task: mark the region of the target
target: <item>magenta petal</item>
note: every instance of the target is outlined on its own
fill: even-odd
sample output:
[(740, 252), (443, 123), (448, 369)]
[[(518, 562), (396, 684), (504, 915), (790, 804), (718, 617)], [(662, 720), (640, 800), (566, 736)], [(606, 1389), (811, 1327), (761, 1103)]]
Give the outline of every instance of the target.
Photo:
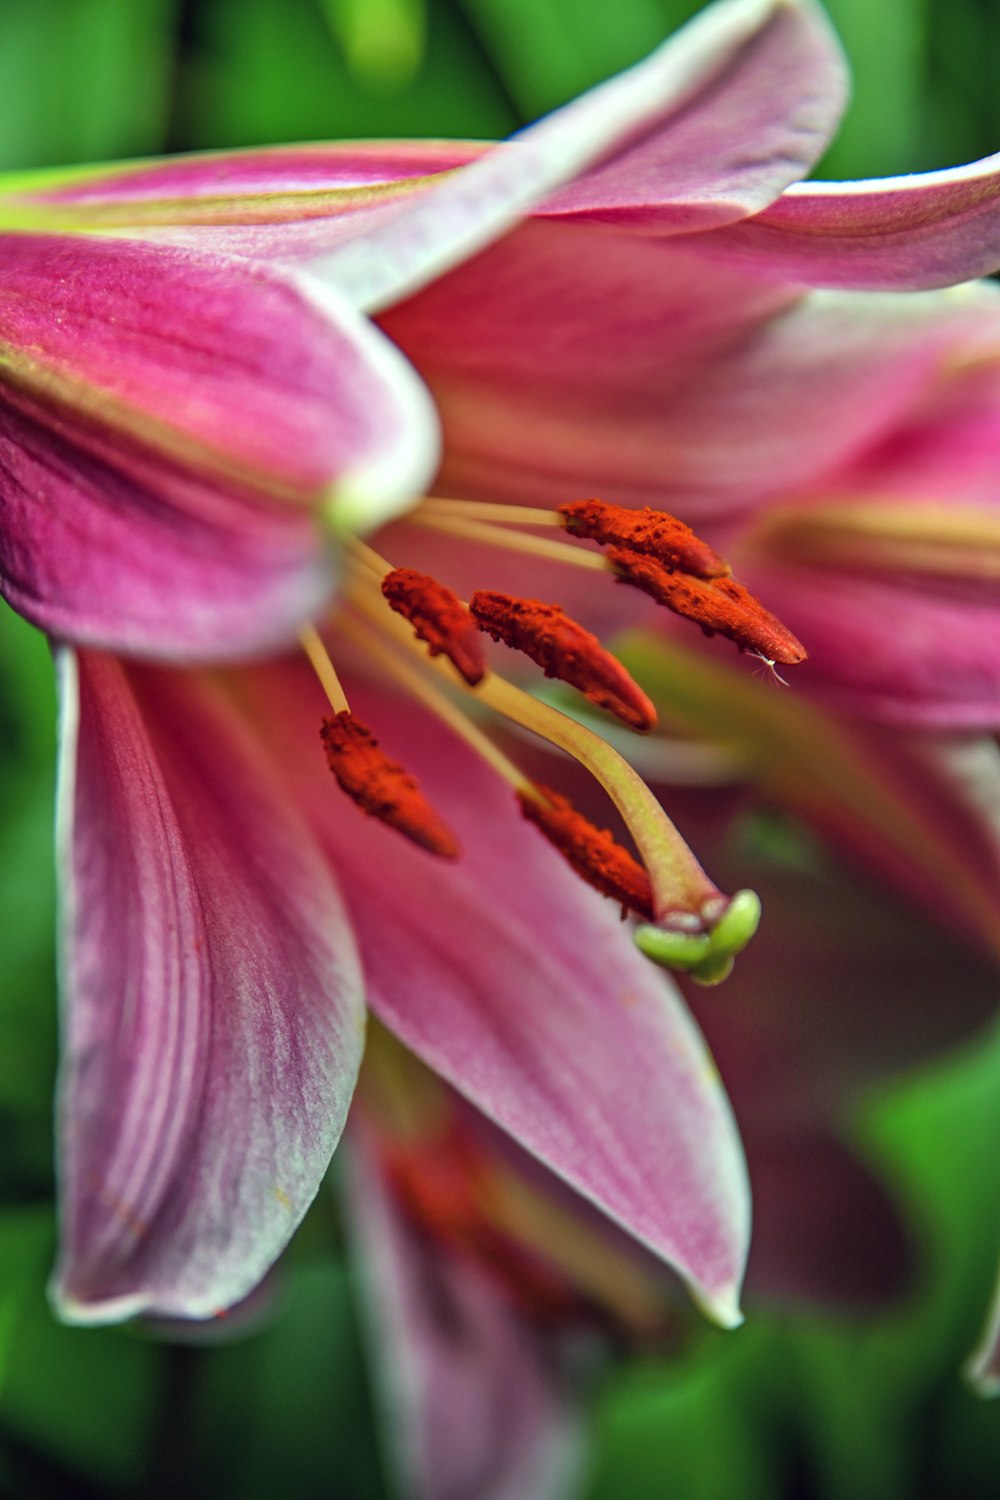
[(798, 183), (755, 219), (706, 234), (700, 248), (711, 257), (753, 270), (761, 276), (808, 285), (862, 289), (915, 290), (946, 286), (989, 274), (1000, 266), (1000, 154), (966, 166), (910, 176), (841, 183)]
[(430, 858), (381, 825), (360, 822), (357, 810), (338, 794), (319, 758), (292, 753), (315, 733), (312, 684), (289, 671), (260, 676), (258, 713), (307, 805), (308, 815), (342, 878), (360, 941), (372, 1008), (407, 1046), (558, 1175), (678, 1270), (719, 1323), (738, 1323), (738, 1294), (749, 1226), (744, 1164), (723, 1088), (686, 1009), (665, 977), (640, 957), (615, 909), (581, 884), (537, 833), (519, 817), (512, 792), (443, 727), (386, 696), (368, 706), (361, 693), (357, 711), (376, 728), (388, 751), (402, 755), (433, 804), (444, 811), (464, 847), (455, 864)]
[(4, 592), (15, 607), (53, 634), (117, 648), (222, 657), (286, 641), (330, 591), (329, 561), (306, 508), (322, 498), (365, 494), (374, 510), (420, 491), (437, 461), (433, 413), (417, 377), (383, 338), (321, 289), (258, 267), (143, 245), (81, 238), (5, 236), (0, 328), (7, 350), (0, 388), (0, 462), (4, 475), (0, 559)]
[(343, 1125), (363, 1047), (363, 1002), (357, 956), (340, 901), (314, 845), (218, 684), (191, 676), (127, 667), (106, 656), (60, 656), (64, 734), (61, 779), (61, 842), (67, 877), (63, 962), (65, 1006), (60, 1106), (62, 1253), (53, 1292), (62, 1316), (81, 1322), (112, 1321), (142, 1312), (207, 1318), (245, 1297), (280, 1253), (317, 1190)]
[[(354, 305), (372, 312), (393, 304), (495, 240), (541, 201), (548, 210), (691, 229), (732, 221), (771, 200), (813, 162), (835, 124), (843, 101), (844, 77), (838, 47), (819, 9), (806, 0), (724, 0), (710, 6), (643, 62), (550, 115), (423, 194), (370, 211), (347, 242), (336, 224), (334, 248), (310, 264)], [(572, 181), (565, 198), (558, 191)]]
[(370, 1325), (374, 1373), (386, 1407), (385, 1428), (403, 1494), (413, 1500), (552, 1500), (567, 1493), (579, 1467), (580, 1426), (551, 1350), (473, 1261), (461, 1259), (424, 1241), (399, 1215), (362, 1127), (351, 1124), (348, 1187), (359, 1268)]

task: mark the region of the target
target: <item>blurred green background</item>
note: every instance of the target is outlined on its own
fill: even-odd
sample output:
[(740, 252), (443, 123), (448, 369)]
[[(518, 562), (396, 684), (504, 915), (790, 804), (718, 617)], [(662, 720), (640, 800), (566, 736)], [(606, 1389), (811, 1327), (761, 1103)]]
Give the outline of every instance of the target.
[[(50, 838), (54, 730), (51, 676), (45, 643), (6, 610), (0, 620), (0, 1317), (0, 1495), (7, 1497), (157, 1495), (380, 1497), (384, 1492), (356, 1323), (331, 1209), (320, 1210), (297, 1241), (282, 1315), (267, 1329), (223, 1348), (170, 1347), (131, 1330), (74, 1331), (53, 1323), (43, 1293), (53, 1245), (50, 1121), (56, 1026)], [(793, 1500), (891, 1500), (907, 1496), (992, 1500), (1000, 1491), (1000, 1407), (975, 1400), (957, 1374), (980, 1326), (1000, 1236), (1000, 1047), (989, 1042), (873, 1099), (856, 1129), (907, 1205), (926, 1255), (920, 1290), (904, 1305), (862, 1323), (756, 1313), (737, 1336), (708, 1334), (679, 1361), (621, 1363), (595, 1405), (595, 1451), (587, 1500)], [(0, 167), (30, 166), (296, 139), (382, 135), (500, 136), (640, 56), (699, 7), (693, 0), (187, 0), (0, 0)], [(1000, 6), (992, 0), (829, 0), (853, 67), (856, 96), (823, 175), (856, 176), (935, 167), (986, 154), (1000, 145)]]

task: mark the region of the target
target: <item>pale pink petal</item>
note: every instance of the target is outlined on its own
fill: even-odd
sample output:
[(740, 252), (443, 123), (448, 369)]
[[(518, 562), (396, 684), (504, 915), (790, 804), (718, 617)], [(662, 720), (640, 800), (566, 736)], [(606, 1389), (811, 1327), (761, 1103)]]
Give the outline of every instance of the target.
[(306, 508), (322, 498), (394, 507), (421, 490), (437, 461), (433, 411), (417, 378), (384, 339), (322, 289), (266, 269), (160, 248), (95, 239), (12, 235), (3, 238), (4, 277), (0, 295), (0, 328), (7, 351), (0, 391), (0, 466), (3, 470), (0, 575), (9, 602), (51, 633), (124, 649), (222, 657), (287, 640), (331, 589), (329, 561)]
[(67, 880), (63, 939), (64, 1053), (59, 1106), (62, 1248), (53, 1294), (62, 1316), (79, 1323), (112, 1321), (143, 1312), (186, 1317), (208, 1317), (245, 1298), (282, 1250), (318, 1188), (343, 1125), (363, 1047), (363, 1001), (356, 952), (336, 890), (305, 827), (216, 682), (148, 668), (128, 668), (111, 657), (60, 653), (63, 698), (60, 839)]
[(1000, 1396), (1000, 1276), (997, 1285), (982, 1336), (966, 1367), (966, 1373), (969, 1379), (983, 1396)]
[(441, 493), (542, 503), (596, 495), (611, 500), (664, 506), (696, 525), (714, 513), (739, 510), (826, 481), (881, 439), (936, 388), (945, 360), (971, 359), (1000, 327), (1000, 303), (991, 289), (882, 298), (821, 291), (789, 306), (787, 292), (769, 299), (738, 274), (719, 275), (693, 252), (696, 241), (624, 241), (611, 231), (555, 223), (529, 226), (383, 317), (384, 328), (425, 375), (440, 408), (445, 434), (445, 466), (437, 487)]
[(747, 571), (747, 580), (810, 649), (802, 685), (822, 693), (823, 701), (836, 709), (893, 724), (962, 730), (992, 729), (1000, 720), (1000, 618), (995, 581), (961, 579), (921, 583), (920, 578), (884, 578), (873, 572), (780, 567), (766, 563)]
[(839, 183), (815, 182), (794, 185), (754, 220), (707, 233), (699, 246), (707, 256), (782, 281), (817, 286), (899, 290), (941, 287), (982, 276), (1000, 268), (1000, 154), (965, 166), (907, 176)]
[[(487, 149), (480, 144), (439, 140), (331, 142), (269, 146), (227, 151), (205, 151), (134, 163), (71, 169), (52, 174), (51, 181), (36, 183), (37, 174), (28, 174), (28, 189), (8, 195), (6, 202), (86, 206), (93, 210), (118, 205), (171, 205), (180, 216), (199, 203), (238, 223), (242, 209), (259, 216), (267, 209), (276, 217), (301, 210), (303, 218), (312, 204), (326, 213), (336, 212), (338, 199), (326, 202), (326, 195), (352, 189), (417, 180), (467, 163)], [(354, 200), (343, 199), (346, 208)]]
[[(457, 265), (511, 228), (517, 219), (545, 199), (546, 211), (579, 213), (632, 224), (651, 222), (680, 231), (731, 221), (762, 206), (803, 173), (821, 151), (839, 116), (845, 81), (839, 49), (821, 12), (807, 0), (718, 0), (643, 62), (557, 111), (425, 193), (368, 212), (363, 232), (310, 263), (354, 305), (370, 311), (385, 308)], [(565, 198), (557, 191), (573, 180)]]
[(362, 948), (371, 1006), (406, 1045), (554, 1171), (680, 1272), (718, 1322), (734, 1324), (749, 1219), (739, 1144), (721, 1085), (696, 1031), (670, 983), (639, 956), (615, 909), (584, 887), (517, 811), (512, 793), (445, 729), (387, 696), (368, 702), (361, 691), (356, 711), (418, 777), (432, 803), (445, 811), (465, 851), (456, 863), (431, 858), (379, 824), (365, 823), (333, 784), (319, 752), (302, 753), (316, 735), (321, 702), (312, 683), (300, 688), (292, 669), (258, 676), (257, 720), (269, 735), (343, 881)]
[(384, 1429), (402, 1492), (411, 1500), (547, 1500), (574, 1492), (579, 1467), (581, 1436), (579, 1419), (555, 1353), (479, 1266), (425, 1240), (397, 1211), (364, 1128), (352, 1121), (347, 1160), (353, 1235), (377, 1387), (385, 1407)]
[[(8, 213), (45, 206), (79, 222), (261, 257), (322, 257), (323, 272), (359, 306), (383, 306), (464, 258), (511, 227), (519, 215), (541, 203), (543, 214), (611, 222), (670, 235), (730, 222), (762, 208), (809, 169), (828, 139), (843, 105), (846, 74), (836, 41), (820, 9), (808, 0), (722, 0), (706, 10), (646, 61), (493, 150), (469, 143), (356, 143), (205, 154), (169, 162), (32, 177), (9, 200)], [(433, 175), (475, 162), (449, 182), (433, 183)]]

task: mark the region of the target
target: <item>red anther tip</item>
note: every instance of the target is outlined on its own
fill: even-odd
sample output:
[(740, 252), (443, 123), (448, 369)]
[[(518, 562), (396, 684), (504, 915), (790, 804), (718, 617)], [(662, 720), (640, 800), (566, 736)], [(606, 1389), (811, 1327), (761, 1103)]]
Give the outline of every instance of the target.
[(624, 547), (633, 552), (653, 557), (666, 568), (683, 572), (707, 579), (728, 576), (731, 571), (728, 564), (684, 523), (666, 512), (647, 507), (635, 510), (590, 499), (558, 506), (558, 512), (571, 535), (601, 543)]
[(528, 655), (551, 678), (557, 678), (577, 688), (590, 702), (615, 714), (630, 727), (644, 733), (656, 725), (655, 706), (617, 659), (604, 649), (598, 639), (556, 605), (490, 591), (475, 591), (470, 601), (470, 613), (478, 625), (494, 639)]
[(647, 872), (624, 848), (617, 844), (609, 831), (598, 829), (573, 807), (566, 797), (539, 785), (538, 790), (547, 801), (541, 801), (525, 792), (517, 792), (522, 814), (540, 829), (578, 874), (598, 891), (650, 921), (654, 918), (652, 887)]
[(341, 788), (362, 811), (395, 829), (421, 847), (441, 857), (455, 858), (461, 850), (452, 832), (424, 797), (415, 778), (386, 756), (369, 729), (351, 713), (345, 711), (323, 720), (320, 732), (330, 767)]
[(734, 641), (741, 650), (751, 649), (770, 661), (788, 665), (799, 664), (808, 655), (798, 639), (742, 585), (732, 578), (701, 579), (667, 570), (653, 558), (619, 548), (612, 548), (607, 555), (619, 574), (619, 580), (637, 587), (674, 612), (699, 624), (707, 635), (721, 634)]
[(391, 608), (408, 620), (418, 638), (428, 644), (430, 656), (445, 654), (468, 684), (475, 687), (485, 674), (485, 658), (476, 627), (457, 595), (432, 577), (409, 568), (397, 568), (385, 575), (381, 583), (382, 592)]

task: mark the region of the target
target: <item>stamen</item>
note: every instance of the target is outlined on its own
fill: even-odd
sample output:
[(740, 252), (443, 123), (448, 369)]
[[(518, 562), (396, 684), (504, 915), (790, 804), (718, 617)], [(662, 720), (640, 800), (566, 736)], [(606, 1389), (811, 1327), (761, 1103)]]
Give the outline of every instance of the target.
[[(421, 669), (424, 661), (411, 665), (409, 660), (382, 640), (379, 635), (348, 615), (342, 614), (338, 620), (338, 631), (366, 651), (414, 697), (423, 704), (462, 739), (498, 774), (520, 794), (535, 795), (533, 783), (455, 703), (435, 686)], [(370, 601), (363, 596), (352, 599), (354, 607), (363, 611), (380, 628), (393, 624), (383, 611), (372, 608)]]
[(539, 828), (582, 878), (601, 893), (619, 902), (625, 914), (627, 908), (652, 922), (653, 916), (652, 887), (647, 873), (630, 854), (615, 841), (610, 831), (596, 828), (574, 808), (568, 799), (546, 787), (538, 787), (546, 801), (519, 793), (518, 800), (525, 818)]
[(624, 547), (630, 551), (653, 557), (667, 569), (675, 569), (706, 579), (728, 576), (731, 572), (730, 566), (684, 523), (666, 512), (647, 507), (635, 510), (590, 499), (558, 506), (558, 512), (569, 534), (601, 543)]
[(595, 571), (610, 572), (608, 563), (601, 554), (575, 547), (565, 542), (539, 537), (449, 512), (442, 512), (422, 504), (406, 515), (407, 522), (491, 546), (537, 556), (546, 560), (566, 563)]
[(613, 713), (632, 728), (644, 732), (656, 727), (656, 708), (623, 666), (603, 648), (598, 638), (570, 617), (560, 606), (492, 591), (476, 591), (469, 602), (471, 616), (490, 637), (526, 654), (544, 670), (546, 677), (564, 680), (579, 690), (592, 703)]
[(410, 622), (417, 637), (428, 645), (431, 656), (446, 655), (469, 685), (475, 686), (485, 673), (485, 660), (475, 624), (457, 596), (431, 576), (406, 568), (397, 568), (386, 574), (381, 581), (381, 590), (390, 607)]
[(445, 858), (455, 858), (459, 852), (459, 846), (452, 832), (423, 796), (415, 778), (387, 757), (366, 725), (346, 709), (323, 721), (320, 731), (330, 767), (342, 790), (367, 814), (396, 829), (424, 849)]
[(562, 527), (564, 523), (558, 512), (553, 509), (502, 503), (460, 500), (438, 497), (427, 497), (419, 504), (421, 513), (437, 514), (442, 517), (464, 517), (474, 520), (514, 525), (526, 525), (542, 527)]
[(332, 708), (337, 713), (350, 711), (347, 697), (324, 644), (316, 629), (310, 625), (305, 625), (300, 629), (299, 636), (300, 642), (324, 690)]
[(721, 634), (734, 641), (741, 650), (751, 650), (770, 660), (789, 666), (803, 661), (807, 654), (800, 642), (741, 584), (732, 578), (701, 579), (667, 570), (656, 559), (619, 548), (612, 548), (607, 555), (618, 572), (620, 581), (637, 587), (674, 612), (698, 623), (707, 635)]

